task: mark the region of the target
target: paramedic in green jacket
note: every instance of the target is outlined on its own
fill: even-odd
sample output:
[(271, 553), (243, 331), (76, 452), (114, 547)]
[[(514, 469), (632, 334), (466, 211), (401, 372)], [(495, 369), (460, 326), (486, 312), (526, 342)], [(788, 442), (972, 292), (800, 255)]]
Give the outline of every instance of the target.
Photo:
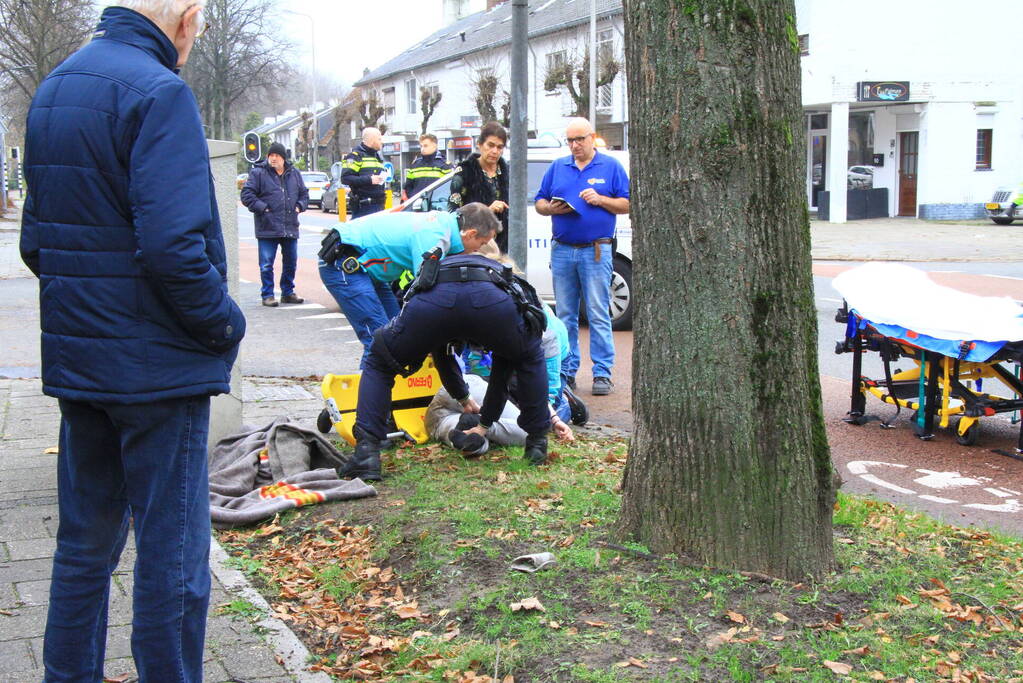
[(486, 225), (486, 214), (492, 214), (489, 208), (479, 203), (465, 205), (457, 214), (440, 211), (424, 213), (416, 212), (395, 212), (379, 213), (338, 225), (334, 230), (339, 238), (331, 253), (322, 255), (318, 265), (321, 280), (337, 302), (364, 347), (363, 362), (372, 342), (374, 331), (399, 314), (399, 304), (390, 286), (405, 271), (418, 272), (424, 254), (438, 246), (444, 256), (474, 252), (493, 238), (492, 234), (481, 235), (480, 225)]

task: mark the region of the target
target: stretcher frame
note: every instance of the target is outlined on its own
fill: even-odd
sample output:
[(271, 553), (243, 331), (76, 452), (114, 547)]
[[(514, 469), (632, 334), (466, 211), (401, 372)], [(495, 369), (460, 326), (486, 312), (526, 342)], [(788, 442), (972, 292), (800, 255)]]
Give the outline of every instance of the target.
[[(912, 419), (916, 435), (923, 440), (933, 439), (935, 426), (952, 430), (958, 443), (972, 447), (980, 441), (980, 419), (998, 414), (1023, 410), (1023, 383), (1020, 378), (1020, 366), (1023, 361), (1020, 345), (1008, 345), (985, 362), (965, 361), (966, 344), (961, 357), (953, 357), (919, 347), (904, 339), (887, 336), (844, 304), (836, 314), (836, 321), (847, 325), (847, 337), (836, 346), (836, 353), (853, 353), (850, 405), (845, 421), (860, 426), (878, 417), (866, 414), (867, 393), (896, 408), (896, 413), (889, 420), (881, 420), (881, 427), (890, 428), (903, 407), (914, 412)], [(885, 374), (884, 379), (871, 379), (862, 375), (862, 354), (873, 350), (880, 354)], [(1004, 396), (983, 391), (984, 381), (999, 381), (1012, 396)], [(1023, 460), (1023, 423), (1014, 452), (996, 451)], [(892, 371), (892, 363), (900, 358), (912, 360), (913, 368)], [(1007, 366), (1016, 365), (1012, 372)]]

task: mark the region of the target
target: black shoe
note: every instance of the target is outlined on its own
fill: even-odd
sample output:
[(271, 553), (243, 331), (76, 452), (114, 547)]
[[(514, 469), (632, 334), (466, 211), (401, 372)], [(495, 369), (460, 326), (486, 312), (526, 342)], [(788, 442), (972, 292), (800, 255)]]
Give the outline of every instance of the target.
[(317, 428), (320, 433), (325, 434), (330, 433), (333, 428), (333, 424), (328, 411), (324, 408), (319, 414), (317, 418)]
[(480, 415), (473, 413), (463, 413), (459, 418), (456, 426), (457, 430), (466, 431), (480, 425)]
[(304, 303), (304, 298), (298, 296), (294, 294), (290, 294), (281, 296), (281, 303), (286, 304), (300, 304)]
[(575, 376), (561, 375), (563, 385), (569, 387), (573, 392), (577, 391), (576, 380)]
[(614, 389), (613, 382), (607, 377), (600, 376), (594, 378), (592, 388), (592, 395), (599, 396), (609, 395)]
[(489, 448), (489, 442), (485, 437), (476, 433), (467, 433), (458, 429), (453, 429), (448, 433), (448, 438), (454, 447), (461, 452), (463, 456), (468, 458), (482, 456)]
[(382, 480), (379, 442), (372, 439), (358, 441), (352, 458), (344, 465), (337, 469), (339, 478), (359, 478), (365, 481), (378, 481)]
[(570, 419), (573, 424), (578, 426), (585, 425), (588, 420), (588, 410), (584, 402), (566, 385), (563, 389), (563, 396), (569, 405), (571, 414)]
[(269, 307), (278, 307), (278, 301), (272, 296), (268, 297), (262, 299), (262, 305)]
[(532, 465), (537, 466), (546, 464), (547, 458), (547, 448), (548, 444), (546, 435), (541, 435), (537, 436), (527, 435), (524, 452), (525, 459)]

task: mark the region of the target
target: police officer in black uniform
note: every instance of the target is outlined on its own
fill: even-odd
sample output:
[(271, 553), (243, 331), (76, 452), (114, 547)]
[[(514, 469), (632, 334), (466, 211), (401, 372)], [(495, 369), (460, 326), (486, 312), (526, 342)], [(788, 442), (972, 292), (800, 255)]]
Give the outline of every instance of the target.
[(380, 150), (382, 146), (382, 135), (378, 129), (370, 127), (363, 130), (361, 143), (352, 150), (342, 161), (341, 183), (350, 188), (353, 204), (353, 219), (381, 211), (384, 207), (386, 195), (386, 172)]
[[(359, 385), (358, 409), (354, 431), (357, 442), (353, 458), (339, 470), (339, 476), (376, 480), (381, 479), (380, 442), (385, 439), (395, 376), (412, 374), (430, 353), (445, 388), (463, 407), (466, 413), (479, 413), (479, 425), (467, 431), (480, 437), (499, 419), (508, 398), (508, 380), (514, 371), (517, 379), (516, 397), (521, 411), (517, 423), (526, 433), (525, 457), (536, 466), (547, 462), (547, 433), (550, 429), (546, 367), (540, 342), (545, 323), (542, 309), (529, 302), (539, 302), (530, 288), (492, 260), (471, 252), (437, 260), (426, 258), (401, 314), (375, 332)], [(482, 408), (474, 402), (449, 347), (453, 343), (470, 341), (493, 351), (491, 378)], [(463, 226), (463, 241), (477, 239), (484, 243), (495, 237), (501, 225), (491, 210), (476, 202), (458, 210)]]
[(403, 189), (403, 199), (408, 199), (450, 171), (451, 167), (442, 154), (437, 151), (438, 144), (437, 137), (429, 132), (420, 136), (420, 156), (416, 158), (406, 171), (406, 177)]

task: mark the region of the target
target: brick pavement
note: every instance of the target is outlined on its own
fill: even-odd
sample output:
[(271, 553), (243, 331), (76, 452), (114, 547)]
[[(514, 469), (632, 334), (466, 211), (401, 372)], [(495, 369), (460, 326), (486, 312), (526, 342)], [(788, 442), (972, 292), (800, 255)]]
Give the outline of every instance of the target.
[[(0, 379), (0, 682), (25, 683), (42, 680), (42, 641), (57, 520), (55, 468), (57, 455), (45, 451), (56, 447), (59, 416), (56, 400), (41, 395), (38, 380)], [(307, 652), (286, 626), (267, 617), (255, 622), (218, 613), (216, 606), (235, 600), (246, 600), (266, 612), (266, 604), (239, 573), (224, 566), (225, 553), (216, 545), (211, 559), (214, 575), (205, 657), (205, 680), (210, 683), (223, 683), (239, 680), (249, 683), (269, 683), (330, 681), (325, 675), (301, 671)], [(130, 539), (112, 581), (106, 671), (107, 676), (134, 675), (130, 638), (133, 545)], [(320, 402), (301, 388), (280, 391), (281, 380), (264, 380), (277, 386), (267, 390), (257, 386), (250, 393), (257, 399), (247, 406), (246, 419), (258, 424), (279, 413), (314, 417)], [(293, 673), (278, 663), (277, 657), (287, 660)]]

